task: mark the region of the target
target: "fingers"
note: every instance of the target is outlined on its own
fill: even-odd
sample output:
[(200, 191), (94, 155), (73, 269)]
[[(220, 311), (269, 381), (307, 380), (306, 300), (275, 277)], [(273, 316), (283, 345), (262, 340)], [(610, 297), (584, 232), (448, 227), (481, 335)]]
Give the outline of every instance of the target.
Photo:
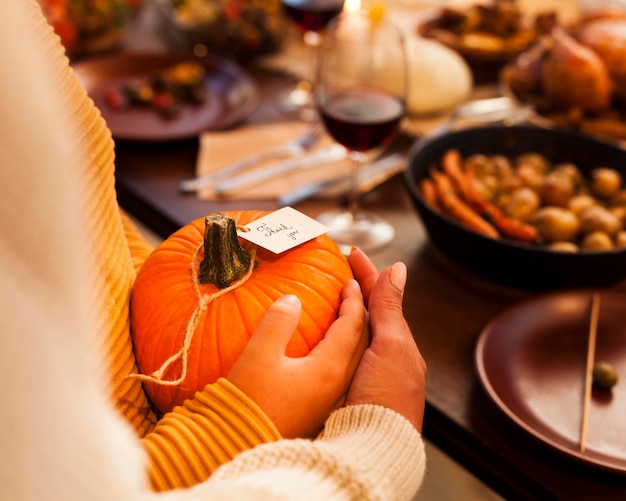
[(286, 347), (298, 323), (301, 313), (301, 303), (296, 297), (287, 295), (275, 302), (267, 311), (249, 342), (229, 373), (228, 380), (252, 399), (270, 417), (283, 437), (291, 438), (315, 436), (332, 411), (343, 405), (359, 361), (367, 345), (367, 338), (363, 336), (365, 311), (360, 287), (355, 280), (351, 280), (342, 288), (342, 299), (337, 317), (320, 343), (306, 356), (294, 358), (285, 356)]
[(344, 405), (348, 390), (361, 359), (369, 344), (369, 337), (365, 325), (366, 312), (360, 288), (356, 280), (350, 280), (344, 287), (342, 293), (342, 301), (339, 312), (338, 317), (328, 330), (324, 338), (310, 353), (309, 357), (323, 373), (323, 383), (325, 387), (333, 389), (334, 400), (329, 409), (334, 410)]
[(346, 397), (346, 404), (351, 405), (367, 403), (380, 405), (394, 410), (404, 416), (420, 431), (422, 426), (425, 398), (426, 365), (403, 314), (402, 303), (407, 276), (406, 266), (402, 263), (396, 263), (383, 271), (372, 289), (369, 300), (369, 315), (372, 332), (372, 341), (355, 373), (352, 384)]
[(406, 285), (407, 277), (407, 268), (405, 264), (401, 262), (397, 262), (390, 267), (389, 272), (389, 281), (391, 285), (400, 295), (401, 298), (404, 293), (404, 290)]
[(284, 356), (287, 345), (296, 329), (302, 313), (302, 305), (300, 300), (296, 295), (289, 294), (281, 297), (277, 300), (269, 307), (247, 345), (245, 351), (249, 350), (252, 352), (260, 350), (267, 354), (278, 357)]
[(348, 258), (349, 263), (355, 276), (361, 287), (366, 306), (368, 306), (370, 295), (379, 276), (378, 271), (367, 255), (361, 250), (355, 247)]
[(372, 328), (375, 333), (379, 331), (383, 335), (391, 329), (406, 325), (406, 323), (403, 315), (402, 304), (403, 295), (407, 277), (407, 269), (405, 263), (398, 262), (383, 271), (380, 276), (371, 293), (369, 304), (370, 319), (372, 324)]
[(342, 290), (342, 302), (338, 314), (337, 320), (331, 325), (324, 338), (314, 349), (311, 353), (314, 356), (330, 357), (340, 362), (348, 359), (358, 361), (367, 344), (367, 334), (365, 330), (365, 311), (362, 294), (358, 283), (354, 280), (349, 280)]

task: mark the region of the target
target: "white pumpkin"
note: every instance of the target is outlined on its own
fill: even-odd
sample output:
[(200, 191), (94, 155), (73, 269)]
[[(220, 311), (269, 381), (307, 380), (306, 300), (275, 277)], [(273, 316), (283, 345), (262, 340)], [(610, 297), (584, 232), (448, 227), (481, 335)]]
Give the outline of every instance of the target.
[(408, 112), (412, 115), (428, 115), (451, 110), (468, 98), (472, 89), (473, 81), (471, 70), (467, 64), (458, 53), (436, 41), (414, 36), (406, 38), (407, 57), (409, 68)]

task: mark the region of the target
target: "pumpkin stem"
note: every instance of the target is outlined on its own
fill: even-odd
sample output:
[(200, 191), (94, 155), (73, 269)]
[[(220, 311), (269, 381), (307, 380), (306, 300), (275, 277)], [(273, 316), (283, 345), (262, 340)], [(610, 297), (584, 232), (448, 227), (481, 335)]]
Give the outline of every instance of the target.
[(251, 255), (240, 245), (234, 218), (220, 213), (205, 216), (204, 249), (204, 257), (200, 265), (198, 279), (201, 284), (211, 283), (222, 289), (228, 287), (232, 282), (240, 279), (248, 272), (251, 262)]

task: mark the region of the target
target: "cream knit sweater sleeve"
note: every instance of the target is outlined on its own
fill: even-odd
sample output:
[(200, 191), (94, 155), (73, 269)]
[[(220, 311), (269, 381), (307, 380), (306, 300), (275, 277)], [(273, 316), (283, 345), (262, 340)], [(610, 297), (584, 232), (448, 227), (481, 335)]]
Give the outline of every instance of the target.
[[(16, 200), (12, 208), (31, 222), (13, 230), (14, 234), (39, 231), (42, 236), (40, 247), (47, 245), (44, 233), (50, 228), (56, 237), (78, 229), (79, 235), (64, 240), (65, 246), (82, 249), (89, 282), (83, 289), (85, 310), (99, 314), (93, 316), (94, 324), (83, 333), (92, 336), (97, 360), (93, 367), (98, 368), (109, 398), (142, 440), (148, 459), (148, 473), (152, 487), (159, 490), (190, 486), (207, 479), (216, 468), (242, 451), (280, 437), (271, 420), (249, 399), (226, 381), (208, 386), (185, 406), (174, 410), (157, 423), (139, 380), (127, 377), (137, 372), (130, 331), (129, 304), (131, 289), (138, 267), (149, 250), (118, 207), (114, 184), (114, 146), (110, 132), (100, 114), (72, 72), (58, 39), (47, 24), (35, 0), (20, 0), (15, 2), (4, 2), (1, 7), (23, 15), (25, 24), (23, 32), (15, 32), (5, 17), (0, 20), (4, 50), (0, 54), (0, 63), (5, 70), (0, 80), (3, 93), (2, 152), (8, 159), (3, 165), (19, 165), (20, 169), (4, 169), (8, 179), (2, 186), (10, 190), (24, 181), (26, 196)], [(20, 158), (18, 137), (28, 142), (28, 158)], [(58, 164), (54, 152), (61, 149), (66, 158)], [(68, 172), (74, 185), (67, 187), (62, 184)], [(49, 202), (54, 194), (61, 194), (61, 201)], [(46, 217), (46, 225), (37, 224), (37, 217)], [(68, 215), (60, 211), (72, 207)]]
[[(178, 432), (165, 422), (153, 430), (155, 443), (146, 447), (135, 434), (140, 424), (125, 420), (112, 402), (110, 387), (110, 361), (103, 357), (103, 345), (111, 341), (97, 336), (107, 322), (120, 320), (101, 316), (92, 272), (99, 256), (93, 254), (93, 234), (106, 234), (123, 223), (121, 217), (101, 217), (118, 211), (114, 198), (99, 199), (86, 214), (84, 196), (88, 180), (81, 171), (85, 154), (108, 165), (112, 152), (109, 146), (82, 151), (84, 145), (71, 122), (78, 114), (92, 113), (88, 101), (69, 103), (59, 100), (51, 81), (76, 85), (64, 66), (48, 70), (50, 53), (41, 50), (48, 39), (32, 37), (33, 3), (29, 0), (0, 1), (0, 60), (3, 70), (0, 87), (0, 376), (5, 384), (0, 409), (0, 482), (3, 498), (14, 500), (131, 500), (155, 498), (178, 499), (388, 499), (393, 500), (412, 499), (424, 473), (424, 454), (420, 436), (402, 417), (379, 407), (361, 406), (338, 410), (329, 421), (323, 435), (316, 441), (280, 441), (240, 453), (208, 480), (191, 489), (179, 489), (160, 496), (152, 491), (149, 474), (150, 447), (156, 447), (159, 454), (176, 455), (181, 462), (189, 450), (200, 455), (203, 449), (186, 449), (190, 442), (196, 444), (192, 431)], [(255, 406), (226, 384), (213, 390), (238, 404), (223, 404), (233, 411), (245, 408), (248, 417)], [(124, 254), (124, 267), (132, 275), (134, 267), (127, 245), (115, 249)], [(194, 420), (214, 403), (209, 400), (200, 409), (188, 408)], [(153, 459), (158, 468), (171, 468), (171, 458)], [(112, 189), (112, 175), (99, 180), (107, 190)], [(129, 284), (122, 283), (118, 292), (123, 297)], [(265, 426), (263, 416), (256, 416), (257, 425)], [(182, 415), (176, 425), (186, 421)]]

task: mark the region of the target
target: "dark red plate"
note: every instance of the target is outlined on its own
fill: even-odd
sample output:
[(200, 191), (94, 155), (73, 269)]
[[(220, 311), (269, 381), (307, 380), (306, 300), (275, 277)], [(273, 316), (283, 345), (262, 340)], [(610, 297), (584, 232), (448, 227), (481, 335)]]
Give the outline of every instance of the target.
[(580, 453), (580, 439), (591, 298), (593, 290), (572, 290), (574, 291), (546, 294), (518, 304), (507, 310), (490, 322), (482, 332), (476, 345), (475, 360), (479, 377), (488, 394), (506, 415), (525, 430), (550, 446), (578, 460), (620, 473), (626, 473), (626, 294), (615, 291), (600, 291), (600, 300), (595, 360), (610, 362), (618, 372), (620, 380), (611, 390), (593, 389), (589, 412), (588, 431), (585, 453)]
[[(257, 84), (241, 67), (227, 60), (211, 56), (195, 59), (192, 55), (170, 54), (119, 53), (112, 55), (79, 61), (73, 66), (78, 77), (106, 120), (114, 138), (126, 140), (147, 141), (180, 140), (193, 137), (205, 130), (215, 130), (228, 128), (244, 120), (255, 110), (259, 103), (260, 96)], [(186, 105), (179, 116), (169, 119), (162, 117), (154, 109), (131, 107), (118, 111), (108, 105), (103, 96), (108, 89), (115, 88), (131, 78), (147, 76), (185, 60), (195, 60), (202, 63), (208, 69), (204, 84), (207, 92), (206, 102), (199, 106)]]

